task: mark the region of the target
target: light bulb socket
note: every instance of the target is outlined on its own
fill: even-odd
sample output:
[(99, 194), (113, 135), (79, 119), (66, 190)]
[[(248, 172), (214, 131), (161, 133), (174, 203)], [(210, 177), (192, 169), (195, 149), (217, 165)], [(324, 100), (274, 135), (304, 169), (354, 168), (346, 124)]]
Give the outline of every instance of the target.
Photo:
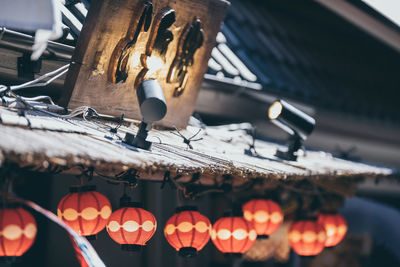
[(287, 150), (283, 151), (278, 149), (275, 154), (275, 156), (281, 159), (287, 160), (290, 161), (296, 161), (297, 159), (297, 151), (301, 148), (302, 144), (302, 140), (298, 134), (296, 132), (295, 134), (290, 136), (287, 143)]
[(125, 139), (124, 137), (123, 142), (129, 145), (137, 147), (142, 149), (149, 150), (150, 150), (152, 143), (146, 140), (146, 139), (148, 135), (148, 131), (149, 125), (145, 122), (143, 120), (139, 126), (139, 129), (136, 136), (128, 132), (125, 135)]

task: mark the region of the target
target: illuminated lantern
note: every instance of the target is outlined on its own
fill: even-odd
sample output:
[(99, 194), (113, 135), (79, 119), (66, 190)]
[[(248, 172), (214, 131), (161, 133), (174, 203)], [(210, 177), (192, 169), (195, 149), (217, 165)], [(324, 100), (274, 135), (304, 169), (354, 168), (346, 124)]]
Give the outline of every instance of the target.
[(347, 223), (345, 219), (342, 215), (338, 214), (320, 214), (318, 218), (318, 222), (323, 225), (326, 231), (327, 237), (325, 244), (326, 247), (331, 247), (336, 245), (340, 242), (341, 242), (345, 235), (347, 231)]
[(111, 205), (108, 199), (102, 194), (95, 191), (95, 186), (79, 186), (70, 188), (70, 193), (63, 197), (58, 205), (57, 213), (59, 218), (61, 219), (72, 228), (80, 235), (93, 239), (97, 233), (104, 229), (112, 212)]
[(29, 212), (22, 208), (17, 206), (12, 207), (7, 204), (8, 208), (0, 208), (0, 257), (17, 257), (23, 255), (32, 245), (35, 239), (37, 231), (37, 227), (36, 222), (34, 218)]
[(157, 223), (153, 214), (142, 208), (140, 203), (132, 202), (127, 202), (120, 208), (112, 213), (106, 228), (109, 235), (114, 241), (120, 244), (123, 250), (132, 251), (139, 250), (143, 246), (145, 246), (147, 241), (153, 236), (156, 230)]
[(208, 242), (210, 238), (211, 224), (208, 218), (198, 212), (196, 207), (190, 206), (185, 206), (177, 209), (176, 213), (167, 221), (164, 230), (164, 234), (169, 244), (177, 250), (182, 257), (194, 257)]
[(324, 249), (325, 245), (326, 237), (326, 233), (324, 227), (315, 220), (301, 220), (301, 221), (294, 222), (289, 231), (289, 241), (292, 248), (298, 255), (305, 256), (313, 256), (318, 254)]
[(223, 217), (216, 221), (212, 228), (211, 235), (212, 241), (217, 248), (219, 250), (223, 253), (236, 255), (240, 255), (244, 253), (250, 249), (253, 245), (257, 237), (256, 231), (252, 223), (247, 221), (241, 216), (233, 216), (231, 217)]
[(244, 218), (248, 221), (253, 223), (256, 231), (259, 238), (263, 238), (267, 237), (277, 230), (283, 221), (283, 213), (281, 207), (275, 202), (271, 200), (258, 199), (254, 199), (249, 201), (243, 205), (243, 212)]

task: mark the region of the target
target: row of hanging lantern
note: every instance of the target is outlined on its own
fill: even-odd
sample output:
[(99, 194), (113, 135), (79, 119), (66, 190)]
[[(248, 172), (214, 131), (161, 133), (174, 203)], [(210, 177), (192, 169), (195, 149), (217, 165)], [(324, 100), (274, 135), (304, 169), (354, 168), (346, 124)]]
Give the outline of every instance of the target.
[[(180, 256), (187, 257), (195, 256), (208, 242), (210, 238), (219, 251), (229, 254), (243, 254), (251, 248), (257, 238), (266, 238), (278, 229), (283, 221), (283, 213), (281, 208), (275, 201), (262, 199), (253, 199), (244, 204), (242, 208), (243, 214), (237, 211), (226, 215), (215, 222), (212, 227), (208, 218), (198, 212), (195, 207), (189, 206), (178, 208), (176, 212), (167, 222), (164, 229), (164, 234), (168, 243), (178, 251)], [(142, 208), (139, 203), (131, 202), (128, 197), (122, 198), (120, 208), (111, 214), (111, 205), (105, 196), (95, 191), (94, 187), (88, 186), (72, 187), (72, 191), (60, 201), (58, 208), (58, 216), (68, 224), (81, 235), (91, 238), (106, 227), (108, 233), (113, 240), (120, 244), (123, 250), (138, 250), (154, 235), (157, 225), (154, 215)], [(292, 248), (297, 254), (305, 256), (315, 255), (321, 252), (324, 247), (335, 246), (342, 240), (347, 230), (346, 222), (340, 214), (320, 214), (318, 220), (303, 220), (295, 222), (291, 227), (289, 233), (289, 240)]]
[(289, 241), (292, 248), (297, 254), (304, 256), (313, 256), (319, 254), (326, 247), (332, 247), (337, 245), (344, 237), (347, 231), (347, 225), (346, 221), (342, 215), (336, 213), (328, 214), (320, 213), (316, 219), (311, 219), (301, 220), (293, 223), (289, 231)]
[[(212, 225), (207, 217), (198, 212), (195, 206), (186, 206), (178, 208), (173, 216), (169, 218), (164, 227), (164, 235), (169, 244), (178, 251), (179, 255), (185, 257), (193, 257), (211, 240), (222, 253), (233, 255), (246, 253), (255, 242), (257, 238), (266, 238), (278, 229), (284, 218), (282, 209), (275, 201), (263, 199), (254, 199), (245, 203), (240, 210), (234, 210), (220, 218)], [(95, 186), (77, 186), (70, 188), (70, 193), (63, 197), (58, 205), (57, 211), (58, 217), (71, 227), (79, 234), (90, 239), (105, 228), (112, 239), (121, 245), (121, 249), (131, 251), (140, 249), (154, 235), (157, 225), (156, 219), (152, 213), (142, 208), (140, 203), (132, 202), (128, 196), (121, 197), (120, 208), (113, 212), (110, 202), (106, 196), (95, 191)], [(324, 248), (337, 245), (345, 236), (347, 229), (346, 220), (340, 214), (320, 214), (317, 219), (300, 220), (293, 223), (289, 231), (289, 241), (292, 248), (297, 254), (304, 256), (318, 255)], [(37, 226), (33, 216), (27, 211), (19, 206), (8, 205), (0, 210), (0, 243), (5, 245), (0, 246), (0, 257), (17, 257), (26, 252), (33, 243), (36, 235)]]
[[(228, 254), (243, 254), (251, 248), (257, 238), (266, 238), (278, 229), (283, 221), (283, 212), (280, 206), (272, 200), (254, 199), (244, 204), (240, 212), (236, 211), (226, 215), (219, 219), (212, 226), (208, 218), (197, 211), (196, 207), (186, 206), (178, 208), (176, 212), (166, 223), (164, 230), (165, 237), (169, 244), (178, 251), (179, 255), (186, 257), (194, 257), (208, 243), (210, 238), (219, 251)], [(157, 225), (155, 217), (148, 211), (144, 210), (139, 203), (132, 202), (126, 197), (121, 199), (120, 209), (111, 213), (111, 204), (104, 195), (94, 191), (94, 187), (86, 186), (75, 188), (60, 201), (58, 208), (58, 216), (62, 219), (80, 234), (90, 238), (106, 227), (108, 233), (113, 240), (120, 244), (123, 250), (138, 250), (154, 235)], [(334, 246), (342, 240), (347, 230), (347, 226), (343, 217), (338, 214), (321, 214), (317, 220), (305, 220), (295, 222), (289, 230), (289, 240), (292, 248), (297, 254), (306, 256), (315, 255), (321, 252), (324, 247)]]

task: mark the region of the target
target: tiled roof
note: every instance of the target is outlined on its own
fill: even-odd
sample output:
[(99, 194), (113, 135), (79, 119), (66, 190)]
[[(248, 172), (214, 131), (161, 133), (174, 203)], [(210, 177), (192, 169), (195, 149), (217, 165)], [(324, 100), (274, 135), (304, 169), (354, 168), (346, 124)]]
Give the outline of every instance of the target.
[[(229, 10), (221, 31), (217, 37), (217, 45), (212, 52), (207, 75), (216, 80), (229, 81), (236, 83), (244, 82), (250, 85), (248, 90), (261, 89), (270, 94), (299, 101), (319, 108), (399, 123), (400, 113), (394, 99), (398, 98), (400, 79), (400, 54), (380, 42), (314, 2), (263, 0), (231, 0), (232, 4)], [(90, 0), (76, 1), (69, 0), (65, 3), (68, 9), (63, 10), (63, 22), (70, 30), (69, 40), (76, 39), (82, 26), (88, 8), (90, 4)]]
[(264, 91), (274, 94), (279, 97), (287, 97), (320, 108), (392, 122), (400, 123), (400, 114), (395, 100), (399, 95), (400, 74), (400, 54), (385, 45), (313, 1), (263, 0), (249, 0), (243, 1), (231, 0), (232, 5), (228, 11), (222, 31), (226, 41), (225, 43), (239, 58), (257, 78), (257, 82), (261, 83)]

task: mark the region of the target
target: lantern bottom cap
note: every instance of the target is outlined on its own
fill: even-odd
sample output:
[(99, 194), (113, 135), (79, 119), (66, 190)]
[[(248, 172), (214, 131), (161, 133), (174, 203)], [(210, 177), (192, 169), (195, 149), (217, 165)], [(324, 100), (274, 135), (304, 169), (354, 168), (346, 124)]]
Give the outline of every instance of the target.
[(299, 254), (300, 258), (308, 259), (312, 259), (316, 257), (316, 255), (300, 255)]
[(97, 239), (97, 235), (95, 234), (93, 235), (89, 235), (84, 237), (88, 240), (96, 240)]
[(242, 257), (243, 254), (241, 253), (224, 253), (224, 256), (227, 257), (239, 258)]
[(178, 255), (185, 258), (190, 258), (198, 256), (197, 255), (197, 249), (192, 247), (184, 247), (180, 248)]
[(141, 250), (143, 246), (135, 244), (122, 244), (121, 247), (122, 250), (125, 251), (139, 251)]
[(16, 261), (19, 257), (15, 256), (0, 256), (0, 263), (12, 263)]
[(258, 240), (269, 239), (269, 235), (258, 235), (257, 238)]

